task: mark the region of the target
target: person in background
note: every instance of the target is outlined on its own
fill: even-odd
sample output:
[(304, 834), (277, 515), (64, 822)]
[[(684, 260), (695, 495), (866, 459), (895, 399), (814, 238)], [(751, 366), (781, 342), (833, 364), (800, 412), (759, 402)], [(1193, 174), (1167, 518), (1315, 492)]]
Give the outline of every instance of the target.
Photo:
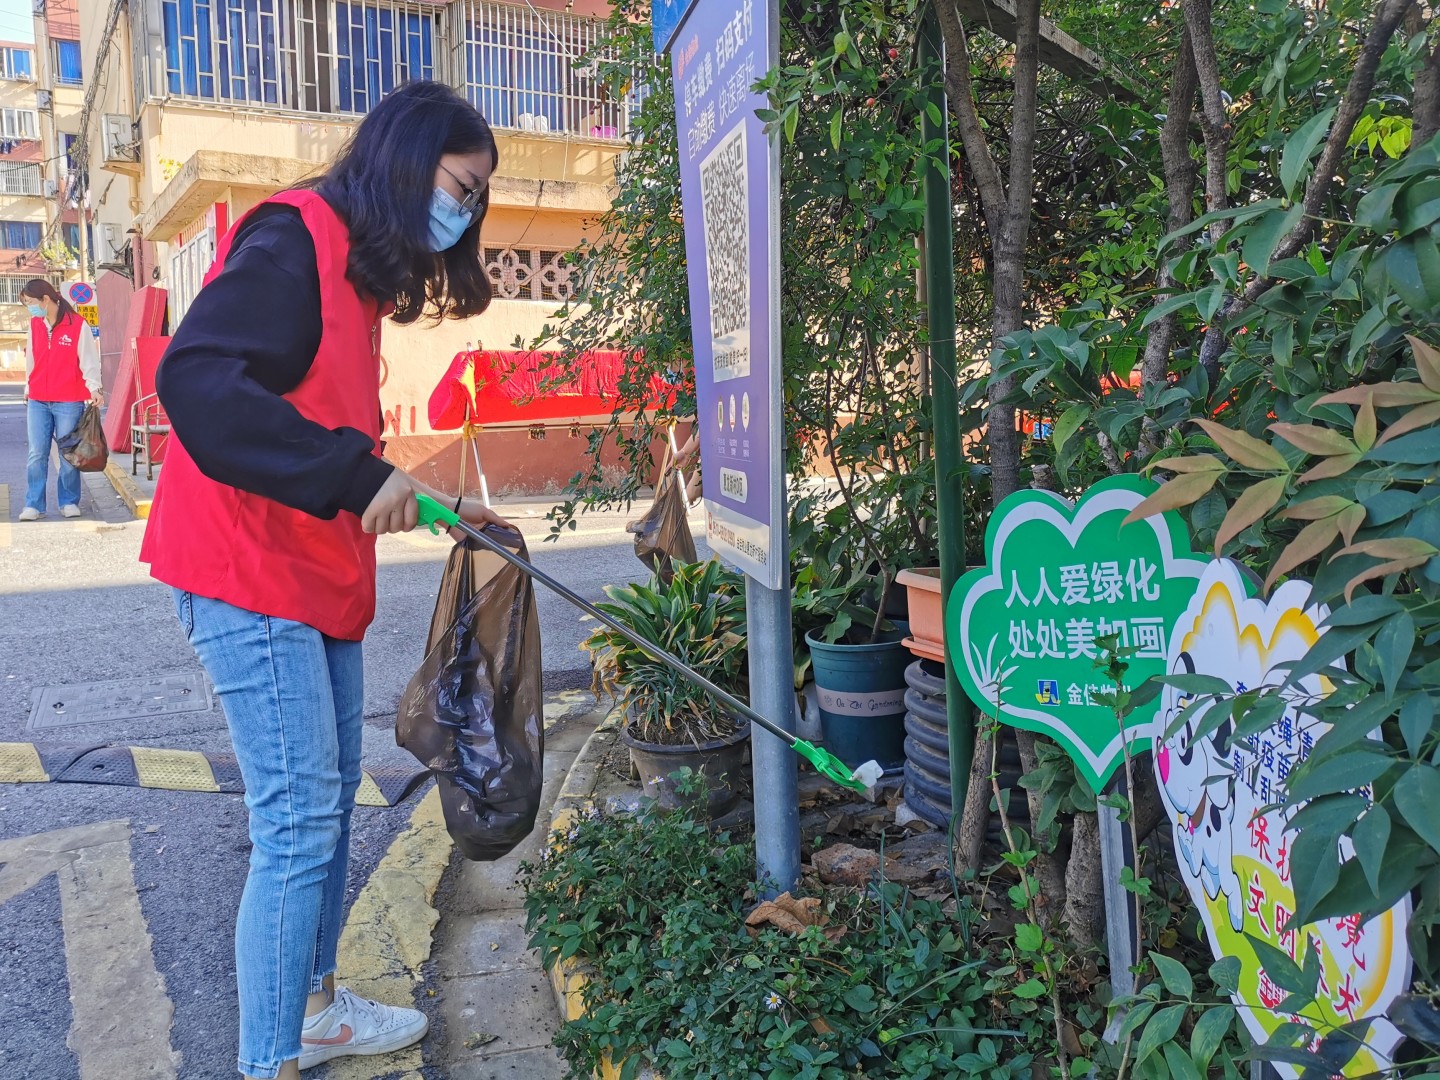
[[(338, 941), (343, 921), (351, 815), (360, 778), (363, 707), (362, 641), (376, 605), (376, 535), (412, 530), (418, 521), (417, 492), (447, 499), (382, 458), (379, 388), (382, 322), (471, 317), (485, 311), (493, 295), (479, 246), (498, 149), (488, 123), (467, 101), (440, 83), (420, 81), (393, 90), (366, 115), (338, 159), (320, 179), (273, 196), (242, 218), (222, 241), (206, 282), (175, 332), (157, 374), (157, 390), (173, 432), (140, 553), (155, 578), (171, 587), (182, 629), (216, 687), (245, 784), (252, 851), (235, 933), (239, 1013), (239, 1071), (249, 1078), (293, 1080), (305, 1069), (338, 1056), (383, 1054), (410, 1045), (426, 1033), (426, 1015), (406, 1005), (371, 1002), (335, 984)], [(505, 524), (476, 500), (449, 500), (463, 519), (475, 525)]]
[[(31, 279), (20, 291), (31, 317), (26, 349), (26, 386), (28, 451), (26, 498), (18, 520), (26, 522), (40, 519), (46, 512), (46, 494), (51, 445), (69, 435), (79, 423), (87, 403), (102, 407), (101, 364), (97, 343), (89, 327), (52, 285), (43, 279)], [(81, 473), (61, 456), (58, 463), (57, 498), (60, 515), (69, 518), (80, 517)]]

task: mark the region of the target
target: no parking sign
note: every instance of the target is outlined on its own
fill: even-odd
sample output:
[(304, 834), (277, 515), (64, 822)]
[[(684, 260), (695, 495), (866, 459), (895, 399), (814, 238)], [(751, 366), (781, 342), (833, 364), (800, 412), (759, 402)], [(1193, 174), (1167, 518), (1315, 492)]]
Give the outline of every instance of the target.
[(77, 313), (91, 326), (93, 336), (99, 337), (99, 322), (97, 298), (94, 286), (88, 282), (78, 281), (68, 283), (62, 287), (63, 293)]

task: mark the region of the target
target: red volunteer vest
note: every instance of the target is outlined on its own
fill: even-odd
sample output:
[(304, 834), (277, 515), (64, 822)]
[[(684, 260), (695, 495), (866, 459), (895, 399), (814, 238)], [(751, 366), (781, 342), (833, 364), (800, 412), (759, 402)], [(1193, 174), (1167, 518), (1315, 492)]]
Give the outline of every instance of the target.
[[(169, 446), (142, 544), (140, 559), (150, 563), (152, 576), (166, 584), (266, 615), (301, 622), (337, 639), (360, 640), (374, 616), (376, 583), (375, 536), (363, 533), (359, 518), (343, 510), (332, 520), (322, 520), (274, 501), (212, 481), (201, 472), (178, 439)], [(316, 358), (303, 382), (284, 397), (303, 415), (327, 428), (354, 427), (379, 441), (379, 308), (347, 282), (348, 231), (330, 206), (314, 191), (285, 191), (267, 201), (297, 207), (316, 247), (323, 331)], [(240, 221), (221, 242), (206, 284), (222, 270)]]
[(62, 317), (51, 332), (44, 317), (31, 319), (30, 334), (34, 365), (28, 380), (28, 397), (45, 402), (68, 402), (89, 401), (91, 394), (81, 372), (79, 357), (80, 334), (89, 332), (88, 326), (77, 314), (69, 314)]

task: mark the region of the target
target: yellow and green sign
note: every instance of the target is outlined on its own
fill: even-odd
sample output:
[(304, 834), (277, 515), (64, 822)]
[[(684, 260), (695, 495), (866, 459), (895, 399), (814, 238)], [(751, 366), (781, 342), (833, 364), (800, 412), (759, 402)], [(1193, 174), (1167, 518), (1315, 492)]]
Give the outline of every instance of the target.
[[(1366, 922), (1349, 914), (1297, 926), (1291, 925), (1297, 909), (1290, 864), (1296, 837), (1289, 824), (1305, 803), (1286, 808), (1289, 774), (1303, 763), (1330, 726), (1314, 718), (1314, 705), (1333, 690), (1330, 681), (1315, 673), (1286, 683), (1291, 670), (1321, 637), (1328, 610), (1311, 604), (1311, 584), (1295, 579), (1279, 587), (1267, 601), (1251, 597), (1239, 566), (1222, 558), (1211, 563), (1172, 633), (1167, 664), (1170, 674), (1208, 676), (1238, 694), (1271, 686), (1281, 694), (1285, 709), (1269, 729), (1235, 738), (1231, 719), (1206, 722), (1211, 709), (1229, 709), (1224, 696), (1197, 702), (1175, 686), (1166, 686), (1156, 722), (1154, 768), (1171, 822), (1180, 872), (1197, 907), (1216, 958), (1235, 957), (1241, 962), (1235, 1001), (1250, 1033), (1262, 1044), (1285, 1022), (1314, 1027), (1319, 1035), (1368, 1017), (1373, 1021), (1362, 1048), (1342, 1071), (1347, 1077), (1383, 1073), (1401, 1035), (1384, 1017), (1391, 1002), (1408, 988), (1411, 965), (1406, 936), (1409, 900)], [(1275, 954), (1261, 956), (1256, 941), (1275, 949), (1300, 969), (1319, 961), (1314, 1003), (1283, 1008), (1292, 995), (1275, 967)], [(1343, 862), (1355, 856), (1349, 839), (1342, 839), (1335, 857)], [(1300, 1069), (1277, 1062), (1281, 1076), (1299, 1077)]]

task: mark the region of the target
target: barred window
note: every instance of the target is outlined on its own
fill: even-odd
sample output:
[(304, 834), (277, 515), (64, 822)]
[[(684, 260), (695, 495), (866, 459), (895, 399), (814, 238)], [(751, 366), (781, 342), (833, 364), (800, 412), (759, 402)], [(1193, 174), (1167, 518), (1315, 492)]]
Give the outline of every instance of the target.
[(311, 112), (365, 113), (381, 96), (407, 80), (435, 77), (435, 8), (425, 4), (363, 0), (164, 0), (165, 91), (174, 96), (279, 107)]
[[(0, 276), (0, 304), (20, 304), (25, 303), (21, 296), (21, 291), (25, 285), (39, 275), (30, 274), (26, 275), (10, 275)], [(58, 288), (61, 283), (61, 277), (49, 275), (48, 279), (52, 285)]]
[(575, 282), (572, 278), (572, 268), (565, 260), (566, 252), (557, 250), (486, 246), (483, 250), (486, 270), (494, 286), (496, 299), (540, 301), (554, 303), (562, 303), (573, 298)]
[(491, 0), (462, 0), (464, 73), (468, 98), (495, 127), (541, 132), (562, 132), (598, 138), (622, 138), (641, 90), (638, 74), (620, 98), (613, 96), (598, 75), (592, 54), (597, 50), (602, 24), (599, 20)]
[(40, 163), (0, 163), (0, 194), (24, 196), (37, 196), (41, 194), (42, 175)]

